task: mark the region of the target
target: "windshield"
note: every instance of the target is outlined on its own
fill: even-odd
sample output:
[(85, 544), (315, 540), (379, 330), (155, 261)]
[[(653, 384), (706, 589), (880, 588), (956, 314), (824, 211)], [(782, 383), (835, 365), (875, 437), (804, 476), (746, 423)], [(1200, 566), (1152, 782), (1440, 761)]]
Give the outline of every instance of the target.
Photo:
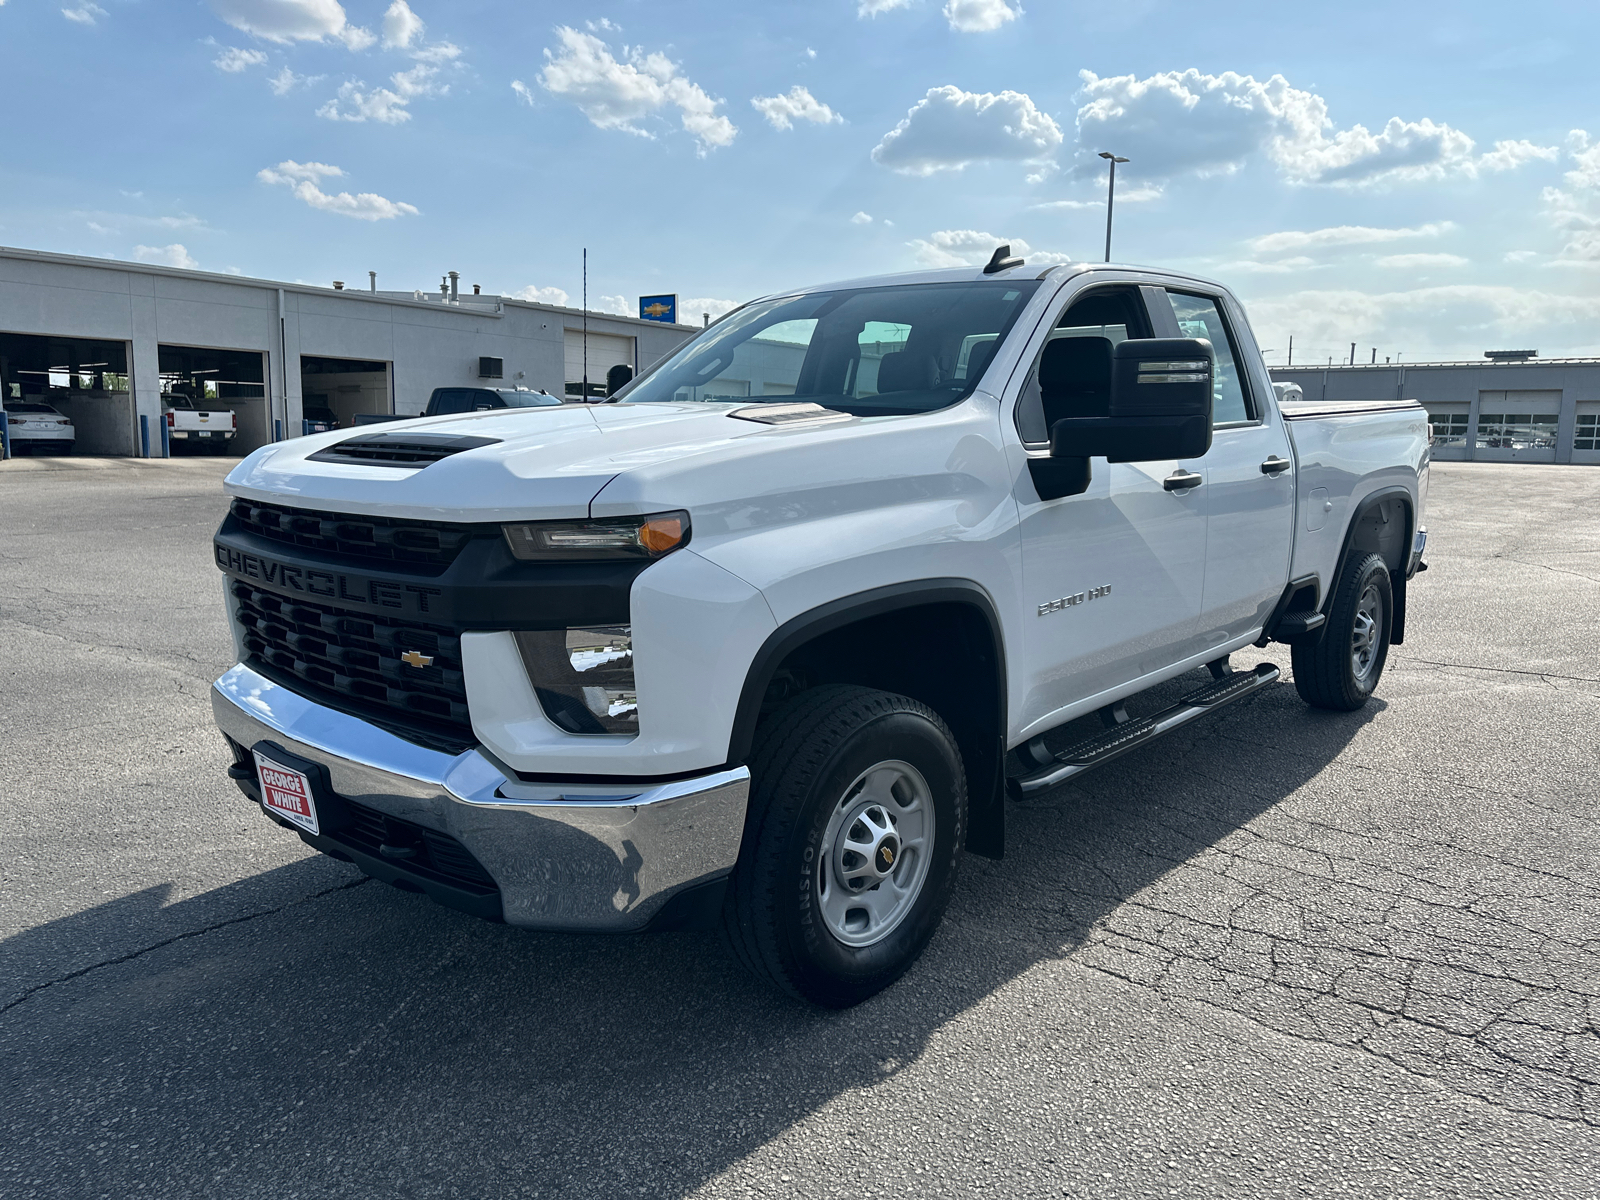
[(621, 401), (812, 402), (857, 416), (906, 415), (942, 409), (969, 394), (1038, 281), (986, 281), (891, 286), (809, 294), (754, 303), (719, 322), (616, 397)]

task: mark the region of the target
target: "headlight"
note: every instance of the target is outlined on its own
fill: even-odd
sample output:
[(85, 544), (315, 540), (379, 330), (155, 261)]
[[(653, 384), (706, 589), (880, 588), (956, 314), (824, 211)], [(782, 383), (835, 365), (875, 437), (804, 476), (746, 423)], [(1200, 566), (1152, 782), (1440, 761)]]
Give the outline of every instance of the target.
[(638, 711), (631, 643), (631, 625), (515, 633), (515, 637), (529, 677), (545, 715), (562, 730), (578, 734), (633, 734), (638, 732)]
[(683, 510), (643, 516), (579, 521), (552, 521), (503, 525), (504, 535), (513, 555), (521, 561), (592, 561), (597, 560), (656, 559), (688, 543), (690, 532), (689, 514)]

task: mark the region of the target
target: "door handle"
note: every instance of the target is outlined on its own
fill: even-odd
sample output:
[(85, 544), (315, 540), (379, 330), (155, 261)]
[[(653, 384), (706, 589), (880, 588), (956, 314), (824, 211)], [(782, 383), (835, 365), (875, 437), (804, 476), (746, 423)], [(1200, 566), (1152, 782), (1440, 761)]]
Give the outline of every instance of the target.
[(1291, 469), (1292, 461), (1273, 455), (1267, 458), (1261, 465), (1262, 474), (1275, 475)]
[(1200, 485), (1203, 481), (1203, 474), (1189, 472), (1183, 468), (1179, 469), (1164, 479), (1163, 484), (1164, 489), (1170, 492), (1175, 491), (1185, 491)]

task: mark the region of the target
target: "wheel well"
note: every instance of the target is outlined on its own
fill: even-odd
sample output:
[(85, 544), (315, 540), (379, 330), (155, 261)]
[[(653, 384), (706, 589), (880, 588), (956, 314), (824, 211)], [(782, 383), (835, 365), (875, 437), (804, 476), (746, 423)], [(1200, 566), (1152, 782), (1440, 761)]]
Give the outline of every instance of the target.
[(1403, 644), (1405, 635), (1407, 590), (1406, 572), (1412, 546), (1415, 518), (1410, 495), (1402, 489), (1391, 489), (1366, 498), (1358, 509), (1346, 534), (1345, 544), (1337, 563), (1335, 573), (1324, 590), (1323, 610), (1329, 611), (1346, 566), (1354, 558), (1375, 552), (1382, 558), (1390, 573), (1393, 601), (1391, 616), (1391, 645)]
[(968, 780), (969, 806), (967, 849), (998, 859), (1004, 847), (1003, 762), (1005, 727), (1005, 687), (997, 624), (991, 612), (969, 599), (918, 600), (910, 595), (901, 606), (884, 608), (872, 604), (864, 614), (833, 614), (843, 621), (823, 620), (789, 638), (774, 637), (782, 643), (766, 664), (758, 664), (747, 684), (730, 754), (732, 762), (747, 757), (756, 722), (799, 692), (825, 684), (850, 683), (912, 697), (932, 707), (949, 725), (961, 753)]
[(1404, 570), (1411, 544), (1411, 504), (1408, 496), (1402, 492), (1392, 492), (1367, 500), (1352, 522), (1346, 541), (1346, 551), (1340, 566), (1353, 555), (1379, 554), (1392, 572)]

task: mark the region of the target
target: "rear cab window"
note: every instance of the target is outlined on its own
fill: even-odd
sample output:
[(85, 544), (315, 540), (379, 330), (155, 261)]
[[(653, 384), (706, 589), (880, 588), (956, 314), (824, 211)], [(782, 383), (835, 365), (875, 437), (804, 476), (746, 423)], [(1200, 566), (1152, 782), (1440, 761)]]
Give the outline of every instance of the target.
[(1213, 346), (1215, 358), (1213, 401), (1213, 426), (1218, 427), (1258, 422), (1260, 417), (1246, 390), (1238, 362), (1236, 345), (1216, 298), (1202, 295), (1168, 290), (1167, 295), (1182, 338), (1206, 338)]

